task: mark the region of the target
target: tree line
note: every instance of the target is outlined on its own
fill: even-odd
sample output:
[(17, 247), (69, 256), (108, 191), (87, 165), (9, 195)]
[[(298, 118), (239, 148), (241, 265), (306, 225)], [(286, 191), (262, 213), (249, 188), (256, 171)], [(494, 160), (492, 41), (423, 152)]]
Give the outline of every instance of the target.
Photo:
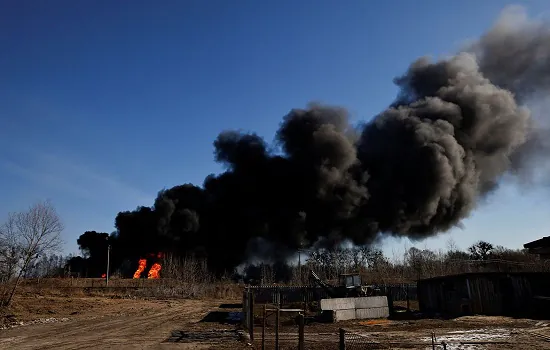
[[(370, 246), (336, 247), (329, 249), (310, 250), (303, 253), (299, 262), (292, 260), (257, 263), (244, 263), (221, 277), (212, 272), (205, 257), (190, 255), (181, 256), (169, 254), (164, 257), (162, 276), (185, 280), (191, 283), (223, 278), (237, 282), (256, 284), (284, 283), (309, 284), (309, 271), (314, 271), (325, 280), (336, 280), (341, 273), (360, 272), (365, 283), (404, 283), (431, 277), (468, 272), (497, 271), (550, 270), (546, 262), (522, 249), (510, 249), (480, 240), (463, 251), (451, 242), (446, 249), (437, 251), (412, 247), (392, 257), (386, 256), (380, 248)], [(9, 214), (7, 219), (0, 227), (0, 283), (10, 287), (0, 290), (0, 304), (9, 304), (21, 279), (47, 277), (100, 277), (106, 273), (107, 253), (111, 254), (111, 276), (128, 277), (135, 271), (137, 262), (127, 258), (117, 251), (117, 241), (112, 239), (114, 235), (102, 232), (88, 231), (79, 236), (76, 240), (82, 255), (76, 256), (58, 255), (61, 245), (60, 235), (64, 226), (53, 205), (47, 201), (37, 203), (24, 211)]]
[[(299, 265), (295, 260), (243, 264), (224, 276), (233, 280), (258, 284), (282, 283), (309, 284), (309, 271), (314, 271), (325, 280), (337, 280), (339, 273), (360, 272), (369, 283), (396, 283), (411, 282), (419, 279), (451, 274), (470, 272), (497, 271), (545, 270), (548, 266), (536, 256), (523, 249), (510, 249), (481, 240), (464, 250), (460, 249), (451, 240), (446, 249), (434, 250), (412, 247), (391, 257), (387, 256), (378, 247), (368, 246), (338, 247), (331, 249), (310, 250), (302, 253)], [(78, 238), (77, 242), (83, 255), (69, 259), (70, 270), (84, 277), (98, 277), (105, 272), (108, 247), (110, 234), (92, 231), (87, 231)], [(206, 258), (189, 255), (181, 257), (170, 255), (174, 259), (184, 261), (179, 266), (188, 272), (180, 273), (173, 263), (170, 269), (163, 270), (163, 277), (176, 277), (187, 274), (197, 275), (197, 266), (200, 266), (200, 274), (211, 277)], [(137, 261), (119, 260), (114, 249), (112, 259), (118, 262), (114, 265), (111, 275), (127, 276), (135, 271)]]
[(302, 265), (281, 263), (268, 264), (264, 263), (250, 264), (245, 267), (239, 276), (244, 282), (258, 284), (286, 283), (299, 284), (310, 284), (309, 271), (313, 271), (323, 279), (335, 282), (340, 274), (353, 272), (360, 273), (364, 283), (382, 284), (411, 283), (421, 279), (454, 274), (474, 272), (550, 271), (550, 265), (524, 249), (511, 249), (489, 243), (485, 241), (478, 241), (463, 251), (451, 243), (446, 249), (437, 250), (423, 249), (412, 247), (392, 257), (386, 256), (380, 248), (362, 247), (340, 248), (329, 250), (318, 250), (310, 252), (308, 257)]

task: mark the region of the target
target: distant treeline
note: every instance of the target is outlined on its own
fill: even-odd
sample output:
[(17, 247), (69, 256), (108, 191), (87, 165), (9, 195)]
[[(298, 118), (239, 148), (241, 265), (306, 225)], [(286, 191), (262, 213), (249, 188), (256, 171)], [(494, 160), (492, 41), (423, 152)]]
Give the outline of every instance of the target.
[[(338, 248), (314, 250), (303, 254), (300, 266), (295, 262), (291, 264), (286, 262), (244, 264), (232, 271), (228, 271), (222, 278), (256, 284), (284, 283), (309, 284), (309, 271), (313, 269), (321, 278), (335, 281), (340, 273), (361, 272), (365, 281), (369, 283), (397, 283), (410, 282), (423, 278), (468, 272), (496, 271), (544, 270), (549, 267), (536, 256), (519, 249), (509, 249), (480, 240), (464, 251), (451, 244), (446, 249), (437, 251), (426, 249), (410, 248), (403, 253), (389, 257), (379, 248), (367, 247)], [(78, 256), (69, 257), (63, 270), (67, 274), (83, 277), (99, 277), (105, 273), (108, 248), (108, 234), (91, 231), (80, 236), (78, 243), (83, 254)], [(209, 269), (206, 259), (192, 256), (180, 257), (168, 254), (164, 259), (161, 277), (186, 278), (189, 282), (218, 279)], [(116, 257), (116, 250), (111, 250), (111, 261), (115, 261), (110, 272), (112, 276), (129, 277), (134, 273), (138, 261), (123, 260), (119, 263)]]

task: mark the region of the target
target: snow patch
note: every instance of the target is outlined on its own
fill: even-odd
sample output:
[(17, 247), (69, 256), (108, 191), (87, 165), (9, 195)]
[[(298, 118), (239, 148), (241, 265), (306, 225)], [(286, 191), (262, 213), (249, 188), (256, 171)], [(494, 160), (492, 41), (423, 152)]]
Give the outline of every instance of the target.
[(69, 318), (57, 318), (51, 317), (53, 318), (42, 318), (26, 322), (20, 321), (18, 321), (12, 322), (8, 324), (0, 325), (0, 330), (10, 329), (13, 328), (22, 326), (26, 326), (36, 324), (44, 324), (51, 323), (64, 322), (69, 321)]
[[(480, 350), (487, 349), (487, 344), (462, 344), (464, 343), (480, 341), (504, 341), (511, 336), (511, 329), (494, 328), (490, 329), (485, 328), (482, 329), (450, 331), (441, 335), (436, 335), (436, 344), (440, 344), (443, 342), (447, 343), (447, 350)], [(423, 337), (420, 341), (431, 342), (431, 337)], [(431, 346), (426, 348), (431, 350)]]

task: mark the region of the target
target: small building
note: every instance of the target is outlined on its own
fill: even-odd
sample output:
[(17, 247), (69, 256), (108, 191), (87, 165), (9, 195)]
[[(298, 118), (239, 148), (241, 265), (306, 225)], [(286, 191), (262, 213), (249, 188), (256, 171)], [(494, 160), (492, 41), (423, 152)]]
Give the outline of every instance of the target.
[(550, 316), (550, 272), (489, 272), (487, 273), (469, 273), (431, 278), (418, 281), (418, 296), (420, 311), (427, 314), (432, 314), (436, 313), (453, 317), (457, 316), (477, 314), (537, 318)]
[(542, 259), (550, 259), (550, 236), (547, 236), (540, 239), (524, 244), (524, 248), (528, 249), (529, 254), (537, 254)]

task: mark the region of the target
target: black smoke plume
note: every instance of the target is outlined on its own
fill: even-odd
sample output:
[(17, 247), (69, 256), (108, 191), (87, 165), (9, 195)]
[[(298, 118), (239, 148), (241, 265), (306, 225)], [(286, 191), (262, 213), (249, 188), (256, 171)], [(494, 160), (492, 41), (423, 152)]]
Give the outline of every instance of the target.
[(214, 158), (226, 167), (225, 173), (207, 176), (202, 187), (187, 184), (161, 191), (152, 208), (140, 208), (136, 211), (119, 213), (116, 219), (117, 239), (126, 256), (136, 258), (153, 250), (207, 257), (212, 268), (218, 271), (235, 267), (251, 254), (280, 260), (298, 248), (321, 245), (330, 246), (348, 239), (358, 245), (369, 244), (382, 234), (422, 239), (453, 228), (471, 213), (479, 199), (496, 190), (504, 175), (512, 171), (517, 174), (538, 163), (526, 161), (542, 154), (541, 134), (528, 106), (546, 94), (550, 85), (550, 27), (548, 23), (528, 20), (522, 11), (512, 7), (505, 11), (493, 27), (475, 43), (450, 58), (437, 61), (421, 58), (411, 64), (407, 72), (394, 80), (401, 90), (398, 97), (386, 110), (360, 126), (351, 126), (346, 109), (321, 105), (311, 105), (305, 109), (293, 109), (284, 118), (272, 146), (257, 135), (223, 131), (214, 142)]

